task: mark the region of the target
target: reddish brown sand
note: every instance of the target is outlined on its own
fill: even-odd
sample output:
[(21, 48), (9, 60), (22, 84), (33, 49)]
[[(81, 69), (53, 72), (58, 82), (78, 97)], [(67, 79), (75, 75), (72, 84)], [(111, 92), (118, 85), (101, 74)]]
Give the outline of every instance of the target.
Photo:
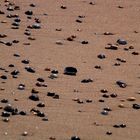
[[(1, 41), (11, 41), (15, 39), (19, 40), (20, 42), (11, 46), (6, 46), (0, 42), (0, 67), (4, 68), (10, 72), (7, 73), (1, 70), (0, 75), (7, 75), (8, 79), (4, 80), (0, 79), (0, 88), (6, 89), (0, 91), (0, 101), (4, 98), (9, 100), (9, 103), (20, 110), (24, 110), (29, 114), (25, 116), (17, 115), (12, 115), (9, 122), (4, 122), (0, 116), (0, 140), (49, 140), (51, 136), (57, 140), (70, 140), (72, 135), (77, 135), (83, 140), (140, 140), (140, 110), (136, 110), (132, 108), (132, 104), (136, 103), (140, 104), (140, 94), (137, 93), (140, 91), (140, 55), (131, 55), (135, 51), (140, 53), (140, 0), (96, 0), (94, 5), (89, 4), (90, 0), (14, 0), (15, 4), (20, 6), (20, 10), (11, 11), (7, 11), (4, 0), (0, 0), (0, 10), (6, 13), (0, 16), (0, 22), (6, 20), (8, 23), (0, 23), (0, 34), (6, 34), (7, 38), (0, 38)], [(30, 29), (33, 37), (37, 40), (28, 40), (24, 33), (27, 26), (33, 23), (35, 16), (41, 20), (41, 29)], [(19, 29), (11, 29), (11, 24), (14, 18), (6, 18), (8, 13), (19, 14), (21, 21)], [(128, 45), (119, 45), (117, 50), (105, 50), (108, 43), (115, 44), (120, 37), (127, 40)], [(43, 119), (34, 115), (29, 111), (34, 107), (44, 112), (50, 121), (41, 121)], [(76, 76), (63, 75), (64, 69), (66, 66), (72, 66), (77, 68), (78, 72)], [(32, 88), (39, 90), (40, 101), (35, 102), (28, 99), (31, 93)], [(24, 59), (30, 59), (29, 65), (36, 69), (36, 73), (28, 73), (24, 68), (26, 65), (20, 62)], [(59, 71), (58, 78), (54, 79), (48, 78), (50, 71), (44, 71), (45, 68), (56, 69)], [(43, 77), (48, 85), (48, 87), (35, 87), (37, 77)], [(119, 96), (115, 98), (103, 98), (100, 89), (108, 89), (108, 94), (115, 93)], [(118, 80), (123, 80), (129, 85), (125, 88), (120, 88), (114, 83)], [(49, 91), (58, 93), (61, 99), (54, 99), (46, 95)], [(10, 74), (14, 69), (18, 69), (20, 73), (17, 79), (12, 78)], [(109, 107), (113, 110), (107, 115), (102, 115), (101, 112), (104, 107)], [(31, 9), (34, 13), (32, 19), (28, 19), (24, 12)], [(116, 58), (126, 59), (126, 63), (120, 63), (120, 66), (113, 66), (117, 62)], [(25, 91), (18, 90), (17, 87), (21, 83), (26, 84)], [(93, 79), (93, 83), (81, 83), (81, 80), (89, 78)], [(114, 128), (113, 124), (126, 124), (126, 128)], [(75, 22), (79, 15), (85, 16), (82, 23)], [(47, 107), (41, 108), (35, 107), (40, 102), (44, 102)], [(99, 53), (104, 53), (107, 57), (103, 59), (96, 58)], [(72, 99), (78, 98), (84, 101), (84, 104), (79, 104)], [(72, 41), (65, 40), (72, 35), (78, 36)], [(127, 97), (136, 97), (136, 101), (127, 101)], [(104, 31), (114, 33), (114, 35), (103, 35)], [(93, 103), (86, 103), (85, 99), (92, 99)], [(20, 54), (20, 57), (13, 57), (14, 52)], [(9, 68), (8, 64), (14, 64), (16, 68)], [(95, 69), (94, 65), (100, 65), (102, 69)], [(21, 136), (24, 131), (28, 132), (28, 136)], [(84, 40), (88, 41), (90, 44), (80, 44)], [(111, 131), (113, 135), (106, 135), (106, 131)], [(124, 48), (128, 48), (133, 45), (134, 49), (124, 50)], [(120, 109), (118, 105), (122, 103), (125, 107)], [(56, 41), (62, 41), (63, 45), (56, 44)], [(35, 3), (36, 7), (30, 7), (30, 3)], [(61, 9), (62, 4), (66, 6), (66, 9)], [(102, 103), (97, 100), (103, 99), (106, 101)], [(0, 103), (1, 107), (7, 106), (3, 103)], [(62, 31), (56, 31), (56, 29), (62, 28)], [(23, 44), (28, 42), (32, 45), (25, 45)], [(96, 122), (100, 126), (95, 125)], [(44, 13), (49, 14), (44, 16)], [(13, 100), (18, 98), (18, 101)], [(124, 8), (117, 8), (121, 6)], [(73, 92), (77, 90), (80, 92)], [(4, 111), (1, 109), (0, 112)]]

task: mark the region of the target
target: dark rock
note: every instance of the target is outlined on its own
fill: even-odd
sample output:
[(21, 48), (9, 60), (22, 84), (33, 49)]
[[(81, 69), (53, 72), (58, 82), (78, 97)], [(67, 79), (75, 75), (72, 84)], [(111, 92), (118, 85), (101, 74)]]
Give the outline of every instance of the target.
[(36, 23), (32, 25), (32, 28), (35, 29), (40, 29), (41, 27), (42, 26), (38, 23)]
[(35, 70), (29, 66), (28, 66), (24, 68), (26, 69), (26, 70), (31, 73), (35, 73)]
[(45, 121), (48, 121), (48, 118), (46, 117), (41, 120)]
[(8, 6), (7, 10), (10, 11), (14, 11), (14, 8), (12, 6)]
[(116, 81), (116, 83), (119, 87), (124, 88), (128, 87), (126, 86), (128, 85), (124, 82), (120, 80)]
[(108, 111), (113, 111), (108, 107), (104, 108), (102, 109)]
[(55, 93), (53, 92), (49, 92), (48, 91), (47, 96), (51, 96), (51, 97), (55, 96)]
[(108, 115), (108, 111), (104, 110), (100, 113), (103, 115)]
[(118, 50), (118, 46), (114, 45), (112, 45), (108, 47), (105, 47), (105, 49), (116, 50)]
[(2, 98), (1, 103), (8, 103), (9, 102), (8, 99), (3, 99)]
[(101, 66), (97, 65), (93, 68), (100, 69), (101, 69)]
[(134, 51), (134, 52), (131, 53), (134, 55), (139, 55), (139, 53)]
[(102, 99), (99, 99), (99, 102), (106, 102)]
[(13, 54), (13, 56), (18, 57), (20, 57), (20, 55), (16, 53), (17, 54)]
[(57, 71), (59, 70), (52, 70), (51, 73), (56, 74), (60, 73)]
[(33, 2), (32, 4), (31, 2), (30, 7), (36, 7), (36, 6)]
[(20, 61), (25, 64), (29, 64), (30, 61), (27, 59), (23, 59), (25, 60)]
[(71, 139), (72, 140), (81, 140), (80, 137), (76, 136), (72, 136)]
[(3, 111), (1, 115), (3, 117), (10, 117), (10, 113), (5, 111)]
[(41, 103), (37, 104), (38, 107), (45, 107), (45, 105), (42, 101)]
[(103, 94), (102, 97), (107, 98), (109, 98), (109, 95), (107, 94)]
[(33, 94), (29, 96), (29, 99), (35, 101), (39, 101), (39, 96), (37, 94)]
[(85, 40), (80, 43), (82, 44), (88, 44), (88, 41), (85, 41)]
[(112, 132), (109, 131), (105, 133), (108, 135), (112, 135)]
[(20, 26), (19, 22), (13, 22), (12, 25), (15, 26)]
[(90, 79), (84, 79), (80, 82), (82, 83), (86, 83), (93, 82), (93, 80), (89, 78)]
[(7, 76), (6, 75), (2, 75), (1, 78), (1, 79), (6, 80), (7, 78)]
[(120, 124), (121, 129), (122, 128), (125, 128), (126, 126), (126, 124)]
[(135, 109), (140, 109), (140, 104), (133, 104), (132, 108)]
[(37, 81), (42, 82), (46, 81), (42, 78), (37, 78)]
[(120, 125), (114, 124), (116, 125), (113, 125), (114, 128), (120, 128)]
[(127, 41), (123, 39), (119, 39), (118, 38), (117, 43), (121, 45), (126, 45), (127, 43)]
[(64, 74), (69, 75), (76, 75), (77, 71), (77, 69), (73, 67), (66, 67), (64, 70)]
[(81, 23), (82, 23), (82, 20), (77, 19), (76, 22)]
[(43, 112), (39, 112), (38, 111), (37, 116), (41, 117), (45, 117), (45, 114)]
[(10, 42), (6, 42), (5, 45), (8, 46), (12, 46), (12, 43)]
[(59, 99), (59, 95), (57, 94), (56, 94), (52, 97), (55, 99)]
[(63, 6), (62, 4), (61, 9), (67, 9), (67, 8), (64, 4)]
[(101, 59), (105, 59), (107, 57), (103, 54), (99, 54), (97, 57)]
[(4, 107), (4, 111), (9, 112), (14, 112), (15, 109), (13, 108), (11, 104), (8, 104), (8, 105)]
[(17, 70), (15, 70), (11, 72), (11, 75), (18, 75), (20, 72)]
[(104, 89), (101, 89), (100, 92), (103, 93), (108, 93), (108, 90)]
[(15, 67), (14, 64), (9, 64), (9, 67)]
[(20, 111), (19, 114), (23, 116), (27, 115), (28, 114), (24, 111)]
[(24, 13), (27, 15), (33, 15), (33, 11), (31, 10), (29, 10)]
[(117, 94), (113, 93), (109, 95), (111, 96), (109, 97), (116, 98), (117, 96)]
[(19, 40), (14, 40), (11, 42), (15, 43), (19, 43)]
[(14, 21), (17, 22), (21, 22), (21, 19), (19, 18), (15, 18)]

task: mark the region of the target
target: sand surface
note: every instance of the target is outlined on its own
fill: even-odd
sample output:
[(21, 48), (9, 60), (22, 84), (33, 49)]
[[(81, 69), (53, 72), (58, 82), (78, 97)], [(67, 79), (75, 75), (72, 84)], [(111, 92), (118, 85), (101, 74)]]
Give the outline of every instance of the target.
[[(0, 10), (6, 14), (0, 14), (0, 34), (7, 34), (6, 38), (0, 38), (0, 41), (8, 41), (19, 40), (19, 43), (14, 43), (10, 47), (0, 42), (0, 67), (5, 69), (0, 71), (0, 76), (7, 75), (7, 80), (0, 79), (0, 100), (4, 99), (8, 99), (8, 103), (0, 103), (1, 108), (0, 113), (2, 113), (5, 106), (10, 104), (19, 110), (23, 110), (27, 112), (26, 116), (18, 115), (11, 115), (8, 122), (4, 122), (2, 115), (0, 118), (0, 140), (61, 140), (71, 140), (71, 136), (79, 136), (81, 140), (140, 140), (140, 110), (132, 108), (133, 103), (140, 104), (140, 55), (134, 55), (131, 53), (136, 52), (140, 53), (140, 0), (96, 0), (94, 5), (90, 4), (91, 0), (18, 0), (7, 2), (0, 0)], [(28, 26), (35, 23), (35, 18), (39, 18), (41, 22), (41, 29), (30, 29), (31, 35), (37, 40), (30, 40), (24, 33)], [(115, 44), (119, 38), (127, 40), (127, 45), (118, 45), (118, 50), (111, 50), (105, 49), (108, 43)], [(21, 20), (19, 29), (11, 29), (13, 23), (15, 18), (7, 18), (7, 14), (18, 14)], [(64, 69), (68, 66), (76, 67), (78, 71), (76, 76), (64, 75)], [(38, 109), (46, 114), (48, 121), (42, 121), (42, 117), (38, 117), (29, 111), (33, 108)], [(38, 94), (40, 101), (33, 101), (29, 99), (33, 87), (40, 92)], [(20, 10), (8, 11), (7, 9), (9, 2), (13, 2), (17, 5), (20, 6)], [(49, 87), (38, 87), (35, 85), (39, 77), (43, 78)], [(110, 97), (106, 98), (102, 97), (101, 89), (108, 90), (107, 96), (115, 92), (118, 96), (115, 98)], [(127, 88), (120, 88), (116, 83), (117, 80), (122, 80), (127, 83)], [(59, 70), (58, 78), (50, 79), (51, 71), (52, 70)], [(54, 92), (59, 95), (59, 99), (55, 99), (47, 96), (47, 92)], [(20, 71), (18, 78), (12, 78), (10, 73), (16, 69)], [(108, 115), (102, 115), (101, 113), (104, 107), (112, 108)], [(26, 65), (35, 68), (36, 73), (30, 73), (25, 70)], [(27, 18), (25, 13), (28, 9), (33, 11), (32, 19)], [(114, 124), (126, 124), (126, 128), (113, 128)], [(81, 83), (81, 80), (90, 78), (94, 82), (85, 83)], [(42, 108), (36, 107), (39, 102), (44, 102), (46, 106)], [(21, 90), (17, 89), (19, 84), (25, 84), (25, 90)], [(97, 56), (102, 53), (106, 55), (106, 59), (99, 59)], [(72, 35), (76, 35), (73, 42), (66, 39)], [(29, 64), (24, 64), (20, 62), (25, 59), (31, 60)], [(127, 101), (128, 97), (135, 97), (135, 101)], [(84, 102), (79, 104), (77, 101), (72, 100), (77, 98)], [(21, 136), (24, 131), (28, 132), (28, 136)], [(120, 62), (115, 59), (120, 58), (127, 62)], [(113, 35), (104, 35), (105, 32), (113, 33)], [(88, 44), (81, 44), (83, 40), (88, 41)], [(95, 69), (96, 64), (102, 67), (100, 69)], [(123, 109), (117, 106), (121, 104), (125, 105)], [(30, 3), (34, 3), (37, 7), (31, 7)], [(21, 57), (16, 57), (12, 54), (19, 54)], [(13, 63), (16, 67), (7, 67)], [(91, 103), (86, 102), (87, 99), (92, 99)], [(106, 135), (108, 131), (112, 132), (112, 135)], [(115, 63), (119, 63), (121, 66), (114, 66)], [(105, 102), (99, 102), (99, 99), (103, 99)], [(46, 72), (45, 67), (51, 70)], [(76, 22), (78, 18), (82, 23)], [(62, 9), (61, 6), (66, 7), (66, 9)], [(77, 16), (84, 16), (82, 19)], [(61, 29), (61, 31), (56, 31), (56, 29)], [(59, 41), (61, 45), (55, 43)], [(30, 43), (30, 45), (25, 45), (25, 43)], [(1, 22), (6, 20), (6, 23)]]

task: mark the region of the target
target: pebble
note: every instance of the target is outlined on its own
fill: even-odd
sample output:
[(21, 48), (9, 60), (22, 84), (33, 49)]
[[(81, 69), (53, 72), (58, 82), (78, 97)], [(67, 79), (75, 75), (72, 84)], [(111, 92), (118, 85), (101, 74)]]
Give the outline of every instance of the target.
[(45, 121), (48, 121), (48, 118), (46, 117), (41, 120)]
[(89, 78), (90, 79), (84, 79), (80, 82), (82, 83), (86, 83), (93, 82), (93, 80)]
[(108, 115), (109, 114), (108, 111), (104, 110), (100, 113), (103, 115)]
[(37, 78), (37, 81), (41, 82), (45, 82), (46, 81), (42, 78)]
[(64, 74), (67, 75), (76, 75), (77, 73), (77, 69), (74, 67), (66, 67), (64, 70)]
[(25, 85), (23, 84), (19, 84), (18, 87), (19, 90), (25, 90)]
[(9, 122), (11, 120), (8, 118), (4, 118), (3, 121), (5, 122)]
[(6, 75), (2, 75), (1, 78), (1, 79), (6, 80), (7, 78), (7, 76)]
[(126, 45), (127, 43), (127, 41), (123, 39), (119, 39), (118, 38), (117, 43), (121, 45)]
[(128, 85), (124, 82), (120, 80), (116, 81), (116, 83), (119, 87), (124, 88), (128, 87), (126, 86)]
[(134, 109), (140, 109), (140, 104), (133, 104), (132, 107)]
[(27, 130), (26, 132), (25, 130), (22, 134), (22, 136), (27, 136), (28, 134)]
[(32, 28), (35, 29), (40, 29), (41, 27), (42, 26), (38, 23), (36, 23), (32, 25)]
[(111, 95), (110, 93), (110, 97), (115, 98), (118, 96), (116, 93), (112, 93)]
[(2, 98), (1, 103), (8, 103), (9, 102), (8, 99), (3, 99)]
[(71, 139), (72, 140), (81, 140), (80, 137), (76, 136), (72, 136)]
[(112, 135), (112, 132), (111, 131), (107, 131), (106, 134), (108, 135)]
[(39, 96), (37, 94), (33, 94), (29, 96), (29, 99), (33, 101), (39, 101)]
[(33, 15), (33, 11), (31, 10), (29, 10), (24, 13), (27, 15), (31, 15), (29, 16)]
[(27, 59), (25, 59), (21, 61), (23, 64), (29, 64), (30, 61)]
[(37, 106), (38, 107), (45, 107), (45, 103), (41, 102), (42, 103), (38, 103)]
[(84, 40), (84, 41), (81, 42), (81, 44), (88, 44), (89, 42)]
[(118, 50), (118, 46), (116, 45), (110, 45), (109, 47), (105, 47), (105, 49), (116, 50)]
[(10, 117), (10, 113), (5, 111), (3, 111), (1, 115), (3, 117)]
[(105, 54), (99, 54), (97, 57), (101, 59), (105, 59), (106, 58)]
[(130, 101), (136, 101), (136, 98), (134, 97), (128, 97), (127, 100)]
[(35, 73), (35, 69), (31, 68), (33, 67), (27, 66), (25, 68), (27, 71), (31, 73)]
[(20, 72), (17, 70), (15, 70), (11, 72), (11, 75), (18, 75)]
[(55, 44), (59, 45), (63, 45), (63, 42), (59, 40), (55, 42), (57, 43)]
[(124, 104), (122, 104), (122, 103), (118, 105), (118, 107), (123, 108), (125, 107)]
[(51, 79), (53, 79), (58, 78), (58, 74), (56, 74), (52, 73), (49, 77)]
[(67, 8), (64, 4), (63, 6), (62, 4), (61, 9), (67, 9)]

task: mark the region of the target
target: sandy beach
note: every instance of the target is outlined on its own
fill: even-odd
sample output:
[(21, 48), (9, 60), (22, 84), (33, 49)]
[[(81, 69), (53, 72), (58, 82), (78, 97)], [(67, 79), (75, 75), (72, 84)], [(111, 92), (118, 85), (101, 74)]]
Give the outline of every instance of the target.
[(0, 0), (0, 93), (0, 140), (140, 140), (140, 135), (140, 71), (140, 0), (134, 0), (67, 0)]

